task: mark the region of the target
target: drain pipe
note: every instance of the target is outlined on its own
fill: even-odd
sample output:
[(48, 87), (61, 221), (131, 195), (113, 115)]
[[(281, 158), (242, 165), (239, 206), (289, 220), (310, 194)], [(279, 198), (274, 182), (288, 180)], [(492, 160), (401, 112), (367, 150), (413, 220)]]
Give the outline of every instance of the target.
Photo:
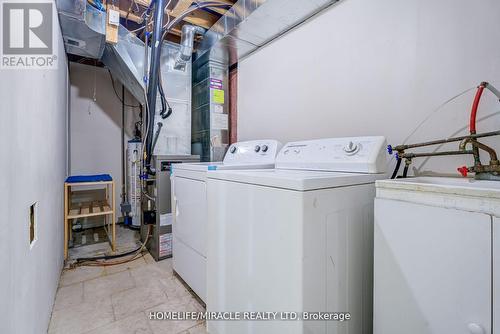
[(177, 55), (175, 62), (174, 69), (179, 70), (185, 71), (186, 63), (191, 59), (193, 50), (194, 38), (196, 34), (203, 34), (207, 31), (203, 28), (198, 26), (188, 25), (187, 24), (182, 27), (181, 47)]
[(152, 151), (154, 151), (154, 149), (156, 146), (157, 141), (159, 137), (160, 133), (162, 129), (163, 123), (159, 122), (157, 124), (157, 131), (155, 133), (154, 140), (153, 138), (152, 145)]
[(127, 179), (126, 166), (127, 164), (125, 154), (125, 88), (122, 83), (122, 105), (121, 112), (122, 110), (121, 119), (122, 122), (121, 127), (121, 147), (122, 181), (122, 200), (120, 205), (121, 207), (122, 216), (124, 217), (124, 222), (126, 221), (125, 217), (128, 216), (129, 209), (127, 193)]
[(149, 134), (146, 141), (146, 149), (147, 155), (145, 164), (147, 171), (150, 171), (152, 152), (152, 143), (154, 127), (154, 119), (156, 111), (156, 101), (157, 95), (158, 79), (162, 42), (162, 38), (163, 16), (165, 4), (165, 0), (156, 0), (155, 2), (154, 27), (151, 45), (151, 58), (147, 93), (149, 116), (149, 127), (147, 130)]

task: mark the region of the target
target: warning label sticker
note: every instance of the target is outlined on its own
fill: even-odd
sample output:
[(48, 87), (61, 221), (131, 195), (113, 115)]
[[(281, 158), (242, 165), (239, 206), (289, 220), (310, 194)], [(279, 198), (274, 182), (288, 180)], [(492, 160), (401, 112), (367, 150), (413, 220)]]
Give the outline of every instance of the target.
[(217, 79), (213, 78), (210, 78), (210, 88), (217, 89), (221, 89), (223, 88), (223, 84), (222, 80)]
[(224, 104), (225, 100), (225, 97), (224, 90), (217, 89), (213, 89), (212, 91), (213, 97), (213, 102), (217, 104)]
[(172, 255), (172, 233), (165, 233), (167, 234), (160, 235), (159, 238), (159, 257), (162, 257)]

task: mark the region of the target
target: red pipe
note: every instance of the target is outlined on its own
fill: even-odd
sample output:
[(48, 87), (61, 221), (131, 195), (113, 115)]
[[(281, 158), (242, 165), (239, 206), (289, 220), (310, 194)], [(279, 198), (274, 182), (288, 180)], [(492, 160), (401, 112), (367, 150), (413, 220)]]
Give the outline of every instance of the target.
[(476, 133), (476, 118), (478, 106), (481, 98), (481, 96), (485, 87), (482, 83), (478, 88), (475, 96), (471, 111), (470, 118), (470, 124), (469, 126), (471, 135)]

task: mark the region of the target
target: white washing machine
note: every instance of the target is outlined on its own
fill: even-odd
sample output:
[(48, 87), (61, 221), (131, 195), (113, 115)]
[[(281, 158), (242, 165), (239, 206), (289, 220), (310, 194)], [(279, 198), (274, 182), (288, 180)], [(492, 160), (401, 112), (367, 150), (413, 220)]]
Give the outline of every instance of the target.
[(483, 334), (500, 333), (500, 181), (485, 181), (462, 178), (430, 177), (418, 177), (405, 179), (377, 181), (375, 207), (374, 306), (374, 334), (439, 334), (443, 333), (466, 334)]
[[(270, 321), (208, 321), (208, 332), (214, 334), (262, 334), (335, 333), (366, 334), (372, 331), (372, 261), (374, 181), (383, 178), (386, 166), (384, 137), (352, 137), (287, 143), (276, 157), (276, 169), (256, 171), (222, 171), (208, 174), (208, 196), (209, 210), (207, 272), (207, 311), (212, 312), (278, 312)], [(350, 312), (351, 321), (323, 321), (283, 320), (287, 315), (281, 312), (295, 312), (300, 317), (306, 312)]]
[(206, 302), (206, 260), (207, 226), (207, 208), (206, 179), (207, 171), (234, 169), (247, 169), (274, 168), (276, 154), (282, 146), (277, 140), (257, 140), (237, 143), (230, 145), (223, 162), (187, 163), (174, 165), (172, 177), (173, 237), (173, 269), (193, 290), (202, 300)]

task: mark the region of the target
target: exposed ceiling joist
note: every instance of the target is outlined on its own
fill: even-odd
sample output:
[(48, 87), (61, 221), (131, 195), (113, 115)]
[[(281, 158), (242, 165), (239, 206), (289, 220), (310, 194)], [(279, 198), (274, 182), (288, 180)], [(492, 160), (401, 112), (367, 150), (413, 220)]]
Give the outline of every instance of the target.
[(227, 9), (219, 7), (213, 7), (211, 8), (210, 9), (210, 10), (218, 13), (222, 15), (224, 15), (227, 11)]
[(191, 0), (179, 0), (173, 9), (170, 11), (169, 12), (170, 15), (176, 17), (178, 16), (187, 10), (191, 5), (193, 1)]
[(135, 14), (129, 12), (125, 10), (120, 9), (120, 17), (125, 18), (130, 21), (132, 21), (139, 24), (142, 24), (143, 20), (143, 18)]
[(224, 3), (231, 6), (234, 5), (235, 1), (236, 2), (238, 1), (224, 0), (215, 0), (215, 2), (219, 2)]
[(172, 28), (170, 31), (170, 33), (178, 36), (181, 36), (182, 32), (181, 34), (181, 29), (177, 28)]
[[(219, 19), (222, 15), (226, 14), (227, 10), (226, 8), (216, 7), (212, 7), (209, 11), (200, 9), (193, 12), (186, 16), (183, 20), (184, 23), (188, 23), (202, 27), (209, 30)], [(137, 12), (137, 5), (142, 7), (142, 10), (149, 6), (152, 0), (122, 0), (121, 3), (120, 15), (123, 19), (128, 16), (128, 20), (132, 21), (138, 24), (144, 23), (144, 19), (140, 16), (140, 12)], [(193, 5), (194, 0), (179, 0), (177, 1), (172, 1), (165, 12), (173, 18), (179, 16)], [(172, 34), (176, 35), (180, 34), (182, 23), (171, 31)], [(214, 0), (231, 6), (237, 1), (227, 0)], [(133, 8), (135, 9), (134, 13), (127, 11)]]
[(151, 2), (150, 0), (135, 0), (135, 3), (144, 7), (148, 7)]
[(208, 29), (214, 25), (218, 20), (219, 19), (217, 16), (204, 11), (198, 10), (198, 11), (191, 13), (184, 18), (183, 20), (186, 22)]

